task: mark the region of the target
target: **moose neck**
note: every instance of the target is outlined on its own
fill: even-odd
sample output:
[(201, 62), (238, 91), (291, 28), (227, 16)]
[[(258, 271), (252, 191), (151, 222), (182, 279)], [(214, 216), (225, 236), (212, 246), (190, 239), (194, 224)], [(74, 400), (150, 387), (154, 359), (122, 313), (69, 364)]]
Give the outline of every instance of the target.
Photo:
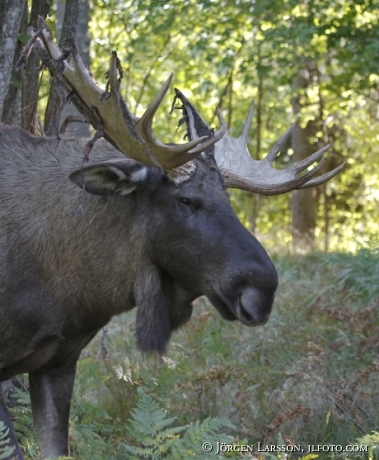
[[(66, 317), (71, 319), (67, 329), (78, 327), (95, 310), (99, 328), (113, 315), (132, 308), (135, 304), (132, 288), (141, 269), (138, 265), (146, 260), (142, 221), (136, 218), (136, 205), (134, 195), (123, 197), (101, 197), (88, 194), (70, 182), (69, 175), (76, 167), (80, 169), (86, 140), (58, 140), (32, 138), (36, 141), (30, 144), (30, 136), (17, 130), (14, 140), (16, 147), (10, 154), (3, 152), (3, 164), (9, 162), (13, 172), (4, 176), (3, 185), (23, 179), (28, 187), (7, 187), (14, 197), (7, 200), (2, 220), (9, 231), (6, 236), (8, 247), (18, 247), (19, 251), (1, 255), (0, 260), (13, 259), (8, 276), (15, 292), (29, 285), (39, 285), (50, 299), (51, 305), (57, 305), (67, 297), (67, 292), (72, 293), (70, 305), (65, 306)], [(91, 154), (91, 161), (121, 156), (113, 147), (109, 148), (101, 141)], [(22, 228), (11, 225), (15, 213), (31, 217), (23, 222)], [(17, 256), (20, 252), (29, 253), (29, 260)], [(39, 199), (30, 200), (32, 194)], [(116, 218), (119, 225), (113, 225)], [(20, 249), (27, 248), (27, 252)]]

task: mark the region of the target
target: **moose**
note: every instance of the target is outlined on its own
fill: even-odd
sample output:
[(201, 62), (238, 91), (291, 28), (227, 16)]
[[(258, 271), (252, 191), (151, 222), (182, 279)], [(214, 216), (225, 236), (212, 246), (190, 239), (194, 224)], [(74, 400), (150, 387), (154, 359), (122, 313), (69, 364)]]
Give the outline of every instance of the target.
[[(55, 45), (47, 28), (44, 24), (34, 36), (34, 46), (41, 51), (50, 68), (61, 81), (66, 91), (76, 94), (80, 105), (86, 107), (88, 117), (94, 117), (104, 138), (94, 143), (84, 139), (65, 139), (34, 136), (18, 128), (2, 125), (0, 131), (0, 382), (27, 372), (35, 427), (43, 458), (68, 455), (68, 421), (77, 360), (82, 350), (113, 316), (137, 307), (136, 336), (138, 347), (143, 351), (164, 354), (172, 332), (190, 319), (195, 299), (204, 294), (225, 320), (238, 320), (248, 326), (263, 325), (268, 321), (278, 283), (277, 273), (264, 248), (239, 222), (231, 207), (226, 189), (232, 187), (269, 195), (320, 185), (340, 172), (342, 165), (331, 172), (318, 176), (327, 147), (285, 170), (274, 169), (273, 162), (293, 128), (289, 129), (262, 161), (252, 160), (247, 149), (247, 137), (253, 114), (252, 107), (239, 139), (231, 137), (219, 112), (220, 129), (214, 132), (180, 91), (175, 92), (181, 102), (189, 139), (186, 144), (166, 145), (155, 138), (152, 128), (153, 117), (170, 85), (171, 76), (140, 119), (132, 114), (120, 94), (117, 55), (113, 53), (109, 73), (109, 91), (102, 91), (95, 83), (74, 48), (69, 61)], [(4, 399), (0, 394), (0, 419), (9, 429), (9, 437), (15, 449), (10, 458), (24, 459)], [(87, 152), (88, 164), (83, 164), (83, 152)], [(317, 161), (317, 167), (299, 175)]]

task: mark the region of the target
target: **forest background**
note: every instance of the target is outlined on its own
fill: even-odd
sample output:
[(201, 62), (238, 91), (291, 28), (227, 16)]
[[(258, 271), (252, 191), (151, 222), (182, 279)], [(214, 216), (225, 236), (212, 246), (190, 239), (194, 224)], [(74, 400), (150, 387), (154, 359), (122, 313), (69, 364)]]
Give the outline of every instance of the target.
[[(246, 226), (259, 235), (264, 244), (278, 252), (319, 250), (326, 252), (332, 250), (354, 251), (361, 246), (376, 245), (378, 230), (377, 218), (379, 193), (377, 164), (379, 160), (378, 94), (379, 17), (377, 0), (344, 1), (309, 0), (300, 2), (291, 0), (239, 1), (218, 0), (194, 1), (140, 1), (95, 0), (81, 2), (77, 37), (80, 48), (96, 80), (104, 86), (111, 52), (117, 50), (125, 72), (122, 88), (130, 107), (137, 115), (142, 113), (171, 71), (175, 72), (174, 85), (184, 91), (206, 120), (216, 124), (215, 107), (220, 106), (233, 134), (238, 136), (252, 100), (256, 107), (249, 148), (253, 158), (261, 159), (296, 118), (300, 117), (300, 124), (279, 156), (277, 167), (282, 168), (331, 142), (326, 171), (346, 160), (347, 164), (343, 172), (330, 183), (316, 188), (276, 197), (259, 197), (240, 191), (232, 191), (232, 200), (239, 217)], [(27, 66), (26, 71), (12, 74), (11, 89), (3, 110), (2, 120), (20, 125), (30, 131), (37, 131), (36, 113), (45, 125), (45, 132), (51, 133), (51, 116), (45, 114), (50, 82), (49, 72), (43, 70), (38, 78)], [(46, 16), (49, 24), (59, 37), (65, 2), (34, 1), (30, 19), (24, 14), (18, 39), (20, 49), (27, 39), (26, 29), (39, 15)], [(168, 142), (174, 140), (178, 117), (169, 116), (171, 100), (166, 97), (166, 105), (156, 117), (155, 133)], [(2, 9), (8, 4), (27, 4), (21, 1), (3, 1)], [(76, 127), (71, 127), (71, 134), (75, 134)]]
[[(270, 324), (253, 332), (244, 326), (224, 323), (203, 298), (199, 301), (190, 325), (176, 334), (167, 357), (160, 363), (140, 359), (133, 340), (134, 314), (125, 315), (110, 324), (107, 343), (108, 359), (103, 359), (101, 334), (85, 352), (80, 363), (71, 417), (70, 442), (74, 458), (97, 460), (129, 458), (150, 440), (151, 458), (208, 458), (195, 450), (208, 435), (213, 441), (222, 426), (229, 429), (229, 442), (261, 443), (341, 444), (356, 443), (379, 445), (378, 340), (379, 324), (378, 311), (379, 285), (378, 241), (379, 85), (379, 1), (369, 0), (255, 0), (173, 0), (169, 2), (154, 0), (80, 0), (80, 13), (71, 20), (77, 23), (77, 41), (83, 57), (99, 85), (105, 86), (111, 51), (117, 51), (125, 73), (121, 89), (131, 109), (139, 116), (172, 71), (176, 72), (174, 86), (182, 90), (208, 122), (216, 124), (215, 107), (220, 106), (234, 136), (240, 133), (252, 99), (256, 106), (249, 147), (252, 156), (260, 160), (298, 116), (300, 121), (275, 164), (283, 168), (331, 142), (324, 173), (346, 160), (346, 167), (336, 178), (321, 187), (265, 198), (240, 191), (231, 190), (232, 203), (241, 221), (258, 237), (273, 258), (280, 275), (280, 286)], [(59, 39), (66, 2), (41, 0), (1, 0), (0, 5), (0, 108), (3, 122), (18, 125), (34, 133), (56, 135), (55, 113), (49, 110), (51, 76), (31, 53), (26, 68), (17, 72), (14, 67), (27, 40), (27, 30), (42, 15)], [(11, 397), (18, 401), (13, 410), (20, 439), (29, 458), (38, 458), (27, 394), (21, 390), (26, 383), (21, 378), (20, 389)], [(181, 114), (170, 114), (173, 92), (156, 114), (154, 129), (158, 138), (181, 143), (185, 131), (175, 129)], [(19, 19), (15, 34), (16, 54), (9, 63), (6, 46), (12, 24)], [(166, 414), (177, 416), (176, 425), (191, 426), (190, 438), (179, 435), (180, 429), (166, 431), (175, 420)], [(70, 124), (67, 135), (89, 135), (89, 129), (82, 124)], [(147, 427), (149, 421), (158, 420), (154, 437), (138, 425), (138, 416)], [(177, 457), (169, 445), (174, 437), (183, 443)], [(72, 104), (65, 106), (63, 118), (72, 113)], [(155, 403), (139, 391), (137, 387), (154, 396)], [(295, 257), (288, 253), (310, 254)]]

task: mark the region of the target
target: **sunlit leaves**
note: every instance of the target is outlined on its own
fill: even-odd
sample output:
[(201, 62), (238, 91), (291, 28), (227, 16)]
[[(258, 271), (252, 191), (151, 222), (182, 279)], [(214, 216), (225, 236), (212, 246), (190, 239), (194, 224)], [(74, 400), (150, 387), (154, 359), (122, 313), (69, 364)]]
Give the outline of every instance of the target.
[[(175, 72), (174, 85), (183, 90), (206, 119), (215, 123), (215, 106), (221, 106), (234, 136), (239, 134), (251, 100), (263, 99), (260, 109), (261, 125), (252, 127), (250, 149), (252, 155), (256, 155), (258, 130), (262, 156), (294, 119), (291, 101), (295, 95), (301, 106), (301, 125), (316, 119), (320, 125), (314, 142), (333, 142), (329, 161), (336, 165), (346, 157), (350, 166), (327, 186), (331, 226), (353, 235), (356, 222), (364, 222), (367, 235), (374, 231), (373, 218), (376, 212), (375, 185), (373, 170), (378, 162), (378, 74), (379, 36), (378, 1), (320, 0), (267, 0), (258, 2), (217, 0), (175, 0), (168, 2), (161, 0), (93, 0), (91, 9), (92, 71), (99, 81), (103, 81), (111, 51), (116, 49), (122, 61), (125, 74), (122, 89), (131, 108), (140, 116), (171, 71)], [(289, 228), (289, 197), (278, 198), (272, 197), (261, 202), (257, 228), (264, 234), (275, 229)], [(184, 134), (182, 129), (175, 135), (175, 126), (181, 115), (176, 111), (170, 116), (171, 101), (169, 96), (155, 118), (155, 133), (166, 141), (180, 142)], [(242, 220), (248, 225), (252, 218), (253, 199), (237, 194), (233, 201)], [(293, 85), (301, 72), (307, 73), (307, 86)], [(291, 161), (284, 151), (277, 164), (281, 167), (285, 158)], [(291, 238), (286, 229), (282, 240)], [(283, 214), (286, 221), (280, 225)]]

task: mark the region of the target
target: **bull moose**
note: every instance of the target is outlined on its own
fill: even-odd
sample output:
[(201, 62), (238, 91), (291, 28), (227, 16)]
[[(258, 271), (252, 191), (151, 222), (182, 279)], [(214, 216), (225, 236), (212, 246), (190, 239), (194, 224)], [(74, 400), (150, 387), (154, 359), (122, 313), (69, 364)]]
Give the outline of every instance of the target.
[[(265, 194), (276, 194), (321, 184), (337, 174), (341, 168), (315, 178), (320, 169), (325, 148), (299, 163), (280, 171), (271, 166), (292, 128), (288, 130), (263, 161), (254, 161), (247, 152), (247, 136), (253, 113), (251, 108), (240, 138), (230, 137), (220, 114), (220, 130), (214, 133), (180, 91), (175, 92), (182, 103), (189, 136), (188, 144), (166, 145), (156, 139), (152, 130), (153, 117), (169, 87), (171, 77), (140, 119), (131, 114), (120, 95), (117, 68), (117, 56), (113, 53), (109, 74), (110, 91), (103, 92), (94, 82), (74, 48), (69, 62), (63, 59), (47, 28), (43, 25), (33, 38), (35, 46), (44, 52), (44, 58), (69, 92), (75, 93), (102, 131), (107, 140), (99, 140), (93, 145), (87, 166), (83, 166), (83, 152), (89, 149), (88, 140), (36, 137), (16, 127), (0, 126), (0, 382), (22, 373), (28, 372), (32, 408), (36, 432), (44, 458), (68, 455), (68, 420), (76, 366), (81, 351), (113, 316), (137, 307), (136, 328), (137, 344), (142, 351), (164, 353), (172, 332), (191, 318), (193, 300), (204, 294), (226, 320), (238, 320), (249, 326), (264, 325), (269, 318), (278, 282), (276, 270), (263, 247), (241, 224), (231, 208), (226, 188), (234, 187)], [(15, 450), (11, 457), (23, 459), (4, 400), (0, 393), (0, 418), (9, 429), (9, 435)], [(316, 161), (320, 162), (310, 171), (297, 175)]]

